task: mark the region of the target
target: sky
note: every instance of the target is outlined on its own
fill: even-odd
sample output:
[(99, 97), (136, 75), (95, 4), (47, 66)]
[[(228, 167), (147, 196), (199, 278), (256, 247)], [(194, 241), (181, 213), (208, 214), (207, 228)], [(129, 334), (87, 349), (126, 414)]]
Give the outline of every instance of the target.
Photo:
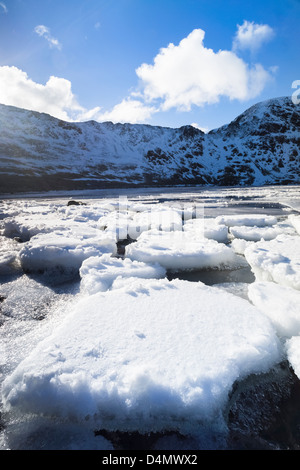
[(267, 99), (293, 95), (295, 86), (300, 88), (299, 51), (300, 45), (300, 0), (255, 0), (251, 1), (221, 0), (0, 0), (0, 103), (46, 113), (67, 121), (84, 121), (88, 120), (139, 123), (177, 128), (184, 125), (193, 125), (207, 132), (228, 123), (252, 105)]

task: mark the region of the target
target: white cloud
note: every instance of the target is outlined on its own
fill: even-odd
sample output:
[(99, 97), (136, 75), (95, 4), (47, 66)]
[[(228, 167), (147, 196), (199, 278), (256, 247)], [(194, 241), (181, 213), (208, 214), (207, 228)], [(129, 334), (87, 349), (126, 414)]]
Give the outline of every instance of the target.
[(244, 20), (243, 25), (237, 25), (238, 29), (235, 37), (233, 43), (233, 49), (249, 49), (253, 51), (257, 50), (263, 43), (268, 41), (273, 38), (274, 34), (274, 30), (270, 26), (266, 24), (258, 24)]
[(84, 107), (80, 106), (71, 90), (71, 81), (61, 78), (51, 76), (45, 85), (37, 83), (30, 79), (25, 72), (16, 67), (2, 66), (0, 69), (0, 103), (15, 106), (40, 112), (44, 112), (63, 120), (70, 121), (77, 120), (79, 116), (89, 112)]
[(0, 6), (3, 10), (4, 13), (7, 13), (8, 11), (7, 7), (6, 6), (3, 2), (0, 2)]
[(98, 118), (101, 108), (102, 107), (96, 107), (89, 110), (84, 109), (82, 108), (80, 114), (79, 112), (76, 116), (76, 121), (82, 122), (80, 121), (98, 120), (97, 118)]
[(257, 96), (262, 90), (271, 76), (259, 63), (252, 68), (232, 51), (222, 50), (215, 52), (211, 49), (205, 47), (203, 43), (205, 32), (200, 29), (195, 29), (176, 46), (171, 43), (166, 48), (162, 48), (154, 60), (154, 65), (142, 64), (136, 71), (143, 87), (146, 101), (151, 102), (157, 99), (161, 100), (161, 110), (168, 110), (174, 108), (183, 111), (189, 111), (193, 105), (201, 106), (218, 102), (221, 96), (243, 101)]
[(150, 119), (153, 113), (159, 111), (155, 107), (147, 105), (136, 99), (132, 99), (131, 97), (124, 99), (123, 98), (122, 102), (114, 106), (112, 110), (97, 115), (97, 120), (102, 121), (123, 122), (129, 122), (133, 124), (138, 123), (144, 122)]
[[(0, 67), (0, 103), (47, 113), (55, 117), (68, 121), (84, 121), (88, 120), (139, 123), (149, 122), (150, 118), (159, 111), (167, 111), (174, 108), (180, 111), (189, 111), (194, 106), (201, 106), (218, 102), (223, 97), (244, 101), (258, 96), (272, 77), (276, 69), (268, 71), (260, 64), (250, 66), (233, 51), (221, 50), (217, 52), (205, 47), (203, 43), (205, 32), (199, 28), (192, 32), (177, 45), (169, 44), (166, 48), (162, 48), (156, 56), (152, 65), (144, 63), (135, 71), (140, 80), (140, 87), (107, 112), (98, 106), (91, 109), (87, 109), (80, 105), (72, 91), (72, 83), (67, 79), (51, 76), (45, 85), (35, 82), (29, 78), (25, 72), (15, 67), (4, 66)], [(51, 37), (49, 29), (45, 25), (40, 25), (35, 28), (36, 33), (44, 37), (49, 41)], [(208, 130), (195, 123), (191, 125), (206, 131)], [(58, 45), (52, 37), (52, 48)]]
[(50, 29), (44, 25), (39, 25), (35, 27), (34, 30), (39, 36), (44, 37), (47, 41), (50, 47), (52, 48), (54, 47), (60, 50), (61, 50), (62, 46), (61, 45), (57, 39), (51, 36)]
[(191, 123), (191, 126), (200, 130), (205, 133), (209, 132), (209, 128), (200, 126), (199, 124), (194, 122), (195, 123)]
[(87, 109), (80, 105), (72, 91), (72, 86), (69, 80), (62, 78), (51, 76), (45, 85), (36, 82), (30, 79), (26, 73), (16, 67), (2, 66), (0, 69), (0, 103), (49, 114), (57, 118), (67, 121), (85, 121), (90, 120), (137, 123), (146, 121), (157, 110), (153, 107), (148, 106), (136, 99), (129, 98), (125, 99), (114, 107), (111, 111), (103, 112), (100, 107), (95, 107), (91, 109)]

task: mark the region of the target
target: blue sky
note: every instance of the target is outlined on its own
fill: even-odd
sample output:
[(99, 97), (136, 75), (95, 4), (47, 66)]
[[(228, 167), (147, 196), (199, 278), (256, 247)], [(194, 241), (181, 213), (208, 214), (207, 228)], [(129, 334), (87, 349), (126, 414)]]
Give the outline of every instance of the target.
[(0, 0), (0, 102), (48, 113), (56, 117), (75, 121), (93, 119), (101, 121), (144, 123), (172, 127), (190, 124), (209, 130), (227, 123), (254, 103), (270, 98), (292, 95), (292, 82), (300, 80), (299, 51), (300, 0), (249, 1), (203, 0)]

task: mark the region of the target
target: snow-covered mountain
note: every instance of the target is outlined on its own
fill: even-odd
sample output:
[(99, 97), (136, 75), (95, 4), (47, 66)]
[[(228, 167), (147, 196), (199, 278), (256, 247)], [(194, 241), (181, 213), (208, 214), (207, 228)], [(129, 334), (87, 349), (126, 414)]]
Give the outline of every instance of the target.
[(135, 186), (193, 185), (206, 184), (230, 186), (239, 185), (300, 184), (300, 106), (293, 103), (289, 96), (265, 101), (252, 106), (229, 124), (205, 134), (193, 126), (184, 126), (177, 129), (147, 125), (102, 123), (92, 121), (81, 123), (68, 123), (45, 114), (0, 104), (0, 193), (11, 192), (101, 188)]

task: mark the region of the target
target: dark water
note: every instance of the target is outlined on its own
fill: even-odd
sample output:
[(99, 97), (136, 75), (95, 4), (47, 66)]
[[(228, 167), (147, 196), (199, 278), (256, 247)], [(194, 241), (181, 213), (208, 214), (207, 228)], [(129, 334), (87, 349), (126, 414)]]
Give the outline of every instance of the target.
[(243, 267), (234, 269), (226, 269), (222, 270), (216, 269), (196, 270), (190, 271), (170, 272), (166, 273), (169, 280), (178, 279), (185, 280), (193, 282), (202, 282), (207, 285), (212, 286), (217, 284), (230, 283), (251, 283), (255, 281), (255, 277), (251, 270), (250, 266)]

